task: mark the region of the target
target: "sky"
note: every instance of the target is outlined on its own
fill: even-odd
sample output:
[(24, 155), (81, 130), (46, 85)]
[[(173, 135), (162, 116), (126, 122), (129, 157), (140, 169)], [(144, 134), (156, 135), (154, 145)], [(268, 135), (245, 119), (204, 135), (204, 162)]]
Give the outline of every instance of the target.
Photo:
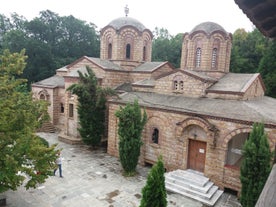
[(217, 23), (230, 33), (234, 33), (236, 29), (243, 28), (248, 32), (253, 30), (254, 26), (252, 23), (233, 0), (148, 0), (64, 0), (5, 0), (5, 3), (0, 5), (0, 14), (3, 14), (8, 17), (14, 12), (25, 17), (29, 21), (36, 17), (39, 17), (39, 12), (47, 9), (58, 14), (60, 16), (66, 16), (73, 15), (74, 17), (84, 21), (94, 23), (99, 30), (105, 26), (114, 19), (125, 16), (124, 7), (128, 4), (129, 12), (128, 16), (138, 20), (147, 28), (152, 31), (157, 27), (167, 29), (170, 34), (173, 35), (180, 33), (190, 32), (194, 27), (203, 22), (210, 21)]

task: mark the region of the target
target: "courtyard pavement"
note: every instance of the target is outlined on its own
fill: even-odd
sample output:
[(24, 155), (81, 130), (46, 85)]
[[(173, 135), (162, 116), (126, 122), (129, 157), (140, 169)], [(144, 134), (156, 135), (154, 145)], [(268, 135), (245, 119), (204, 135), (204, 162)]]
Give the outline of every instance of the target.
[[(7, 207), (138, 207), (141, 199), (141, 191), (145, 184), (150, 167), (137, 166), (138, 175), (134, 177), (126, 177), (122, 176), (122, 169), (118, 159), (107, 154), (104, 149), (92, 150), (87, 146), (83, 145), (71, 145), (58, 141), (57, 133), (39, 133), (38, 135), (46, 139), (51, 144), (58, 143), (58, 148), (62, 149), (61, 155), (63, 159), (63, 179), (57, 175), (49, 178), (35, 189), (26, 190), (23, 186), (16, 191), (9, 191), (5, 192)], [(167, 192), (168, 207), (204, 207), (201, 203), (178, 194)], [(239, 207), (241, 206), (234, 195), (224, 193), (214, 207)]]

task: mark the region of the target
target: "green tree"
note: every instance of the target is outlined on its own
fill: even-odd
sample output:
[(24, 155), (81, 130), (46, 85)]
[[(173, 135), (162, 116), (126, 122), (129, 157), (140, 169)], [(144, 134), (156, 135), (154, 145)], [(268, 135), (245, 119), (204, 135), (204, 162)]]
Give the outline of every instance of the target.
[(264, 125), (255, 123), (247, 141), (245, 143), (243, 147), (243, 158), (240, 171), (240, 178), (242, 186), (241, 193), (241, 203), (243, 207), (251, 207), (255, 205), (268, 177), (271, 170), (271, 160), (272, 154), (270, 151), (267, 135), (264, 131)]
[(25, 188), (35, 187), (37, 183), (42, 183), (52, 174), (54, 165), (52, 165), (56, 158), (56, 154), (55, 145), (51, 147), (47, 147), (40, 138), (35, 135), (35, 132), (48, 117), (47, 108), (47, 103), (42, 101), (33, 101), (30, 93), (26, 92), (23, 85), (25, 80), (16, 78), (23, 72), (23, 70), (26, 64), (25, 61), (26, 57), (23, 50), (19, 53), (11, 53), (7, 49), (0, 56), (0, 113), (0, 170), (0, 193), (10, 189), (15, 190), (26, 180)]
[(80, 127), (78, 129), (84, 143), (90, 145), (94, 147), (98, 146), (100, 144), (105, 131), (105, 122), (106, 100), (107, 95), (114, 95), (115, 92), (109, 88), (102, 88), (98, 86), (98, 82), (97, 78), (92, 70), (88, 67), (86, 67), (87, 73), (84, 74), (78, 71), (79, 75), (79, 83), (71, 85), (67, 90), (71, 91), (78, 96), (78, 111)]
[(11, 16), (11, 19), (7, 18), (3, 15), (0, 15), (0, 49), (8, 49), (12, 52), (19, 52), (24, 48), (26, 51), (26, 55), (28, 56), (26, 68), (21, 76), (22, 77), (28, 80), (29, 84), (39, 80), (47, 78), (55, 74), (56, 69), (68, 64), (85, 55), (95, 57), (99, 57), (100, 44), (98, 31), (96, 31), (96, 26), (92, 23), (88, 23), (84, 21), (77, 19), (72, 16), (61, 16), (49, 10), (41, 11), (39, 16), (30, 21), (26, 20), (23, 16), (17, 15), (16, 13)]
[(149, 174), (148, 175), (146, 184), (142, 190), (142, 198), (140, 203), (140, 207), (166, 207), (167, 205), (167, 201), (166, 199), (167, 197), (165, 185), (165, 181), (164, 172), (165, 172), (163, 163), (162, 158), (163, 157), (159, 157), (157, 162), (152, 168)]
[(152, 57), (153, 61), (168, 61), (175, 67), (179, 67), (180, 65), (181, 54), (182, 42), (183, 34), (178, 34), (175, 36), (170, 35), (167, 29), (161, 28), (162, 29), (156, 28), (155, 29), (154, 34), (155, 36), (153, 40), (152, 51)]
[(147, 120), (147, 115), (144, 109), (143, 115), (137, 100), (135, 100), (133, 104), (128, 103), (124, 108), (120, 107), (120, 108), (115, 114), (119, 119), (119, 127), (118, 131), (119, 137), (119, 153), (120, 161), (125, 172), (125, 174), (129, 176), (134, 175), (140, 154), (140, 148), (142, 144), (141, 138), (142, 134), (142, 131)]
[(275, 98), (276, 98), (276, 41), (270, 41), (270, 42), (269, 46), (260, 62), (258, 70), (261, 74), (263, 78), (264, 82), (266, 86), (266, 94)]
[(230, 69), (232, 72), (247, 73), (256, 73), (258, 68), (259, 63), (267, 47), (268, 41), (257, 29), (247, 33), (244, 29), (239, 29), (234, 32), (233, 37), (233, 41), (231, 55)]

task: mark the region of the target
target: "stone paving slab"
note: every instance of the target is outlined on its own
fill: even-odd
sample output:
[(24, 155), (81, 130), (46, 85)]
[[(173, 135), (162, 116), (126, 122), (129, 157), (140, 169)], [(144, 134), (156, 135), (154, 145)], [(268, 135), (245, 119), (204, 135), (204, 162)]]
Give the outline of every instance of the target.
[[(46, 139), (51, 144), (58, 143), (58, 148), (62, 149), (61, 155), (63, 159), (62, 169), (64, 178), (57, 176), (53, 176), (47, 179), (45, 183), (34, 189), (25, 190), (22, 186), (16, 191), (9, 191), (5, 193), (7, 200), (7, 207), (91, 207), (139, 207), (141, 196), (141, 191), (146, 182), (147, 175), (150, 169), (149, 167), (137, 166), (138, 175), (134, 177), (126, 177), (122, 176), (122, 169), (118, 159), (107, 154), (103, 149), (95, 150), (91, 150), (88, 146), (82, 145), (71, 145), (58, 141), (57, 133), (39, 133), (38, 135)], [(202, 203), (180, 195), (167, 192), (168, 207), (203, 207)], [(226, 206), (231, 207), (239, 207), (240, 205), (235, 196), (224, 194), (215, 206), (218, 207)]]

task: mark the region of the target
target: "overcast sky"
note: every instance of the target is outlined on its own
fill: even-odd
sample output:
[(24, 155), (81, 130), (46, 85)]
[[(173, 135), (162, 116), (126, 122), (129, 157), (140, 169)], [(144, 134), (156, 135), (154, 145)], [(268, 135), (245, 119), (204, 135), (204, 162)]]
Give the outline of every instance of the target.
[(167, 29), (171, 35), (175, 35), (179, 33), (189, 32), (197, 25), (203, 22), (210, 21), (218, 23), (227, 31), (232, 33), (239, 28), (243, 28), (247, 31), (252, 31), (253, 25), (243, 12), (239, 9), (234, 0), (160, 0), (74, 0), (5, 0), (5, 4), (1, 3), (0, 9), (0, 13), (8, 17), (14, 12), (25, 17), (29, 20), (39, 16), (39, 12), (47, 9), (58, 14), (60, 16), (65, 16), (72, 15), (77, 18), (89, 22), (93, 23), (97, 26), (99, 30), (105, 26), (114, 19), (120, 17), (125, 16), (124, 8), (127, 4), (129, 8), (129, 16), (138, 20), (142, 23), (149, 29), (153, 31), (155, 27)]

